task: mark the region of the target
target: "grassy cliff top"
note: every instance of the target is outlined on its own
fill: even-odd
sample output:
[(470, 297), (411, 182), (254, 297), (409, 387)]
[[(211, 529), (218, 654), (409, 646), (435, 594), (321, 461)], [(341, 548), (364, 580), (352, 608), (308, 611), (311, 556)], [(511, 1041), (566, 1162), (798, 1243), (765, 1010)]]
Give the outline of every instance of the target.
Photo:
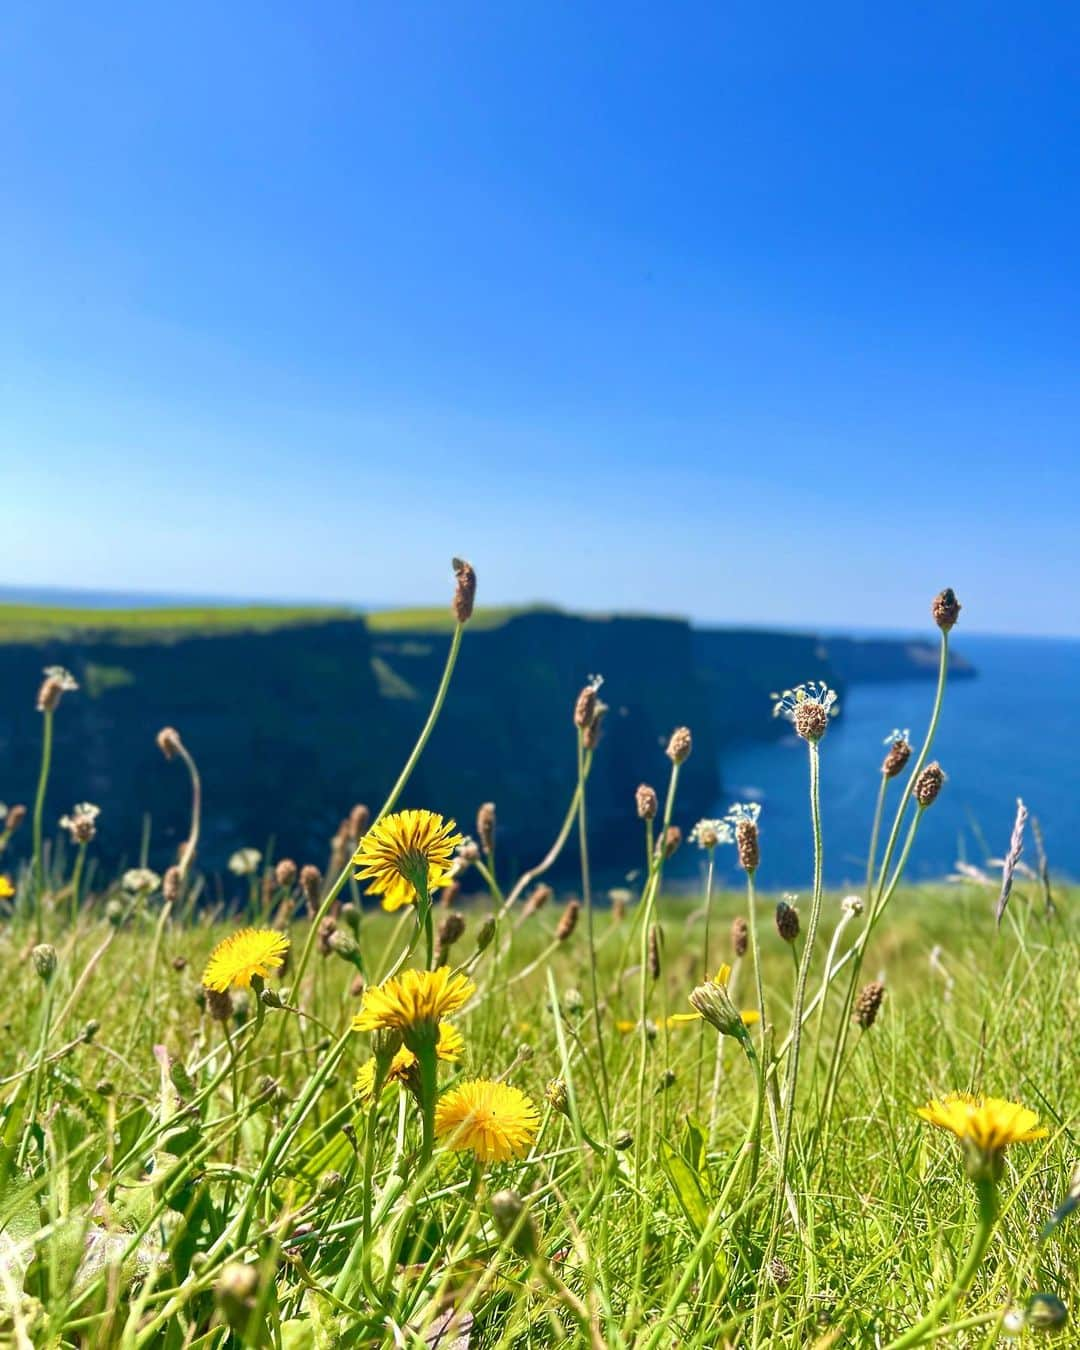
[[(448, 606), (415, 607), (374, 611), (365, 613), (366, 624), (373, 633), (426, 632), (451, 633), (455, 620)], [(531, 613), (562, 613), (556, 606), (536, 605), (477, 607), (468, 625), (475, 629), (494, 629), (502, 626), (514, 617)]]
[(8, 603), (0, 604), (0, 644), (42, 643), (50, 641), (111, 640), (119, 642), (168, 641), (194, 636), (208, 636), (252, 632), (263, 633), (297, 625), (359, 617), (347, 607), (318, 606), (201, 606), (99, 609)]

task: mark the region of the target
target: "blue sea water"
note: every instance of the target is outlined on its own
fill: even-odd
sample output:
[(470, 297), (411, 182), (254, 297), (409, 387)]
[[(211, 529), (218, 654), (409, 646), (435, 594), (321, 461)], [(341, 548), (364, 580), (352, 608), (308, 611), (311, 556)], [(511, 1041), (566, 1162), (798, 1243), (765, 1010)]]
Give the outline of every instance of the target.
[[(950, 681), (933, 753), (949, 776), (945, 788), (923, 819), (907, 872), (912, 879), (944, 876), (959, 858), (979, 865), (1007, 851), (1018, 796), (1041, 824), (1052, 873), (1080, 879), (1080, 640), (961, 636), (958, 629), (953, 644), (979, 671), (975, 679)], [(931, 681), (853, 686), (821, 745), (823, 815), (826, 883), (856, 887), (864, 880), (868, 841), (886, 735), (895, 727), (911, 729), (911, 740), (918, 750), (930, 714), (934, 691)], [(807, 752), (793, 735), (780, 744), (735, 746), (721, 758), (724, 800), (760, 800), (762, 857), (759, 881), (764, 888), (799, 890), (808, 887), (812, 844), (807, 803)], [(1035, 847), (1029, 826), (1024, 858), (1034, 864)], [(900, 778), (891, 787), (890, 804), (898, 799)]]

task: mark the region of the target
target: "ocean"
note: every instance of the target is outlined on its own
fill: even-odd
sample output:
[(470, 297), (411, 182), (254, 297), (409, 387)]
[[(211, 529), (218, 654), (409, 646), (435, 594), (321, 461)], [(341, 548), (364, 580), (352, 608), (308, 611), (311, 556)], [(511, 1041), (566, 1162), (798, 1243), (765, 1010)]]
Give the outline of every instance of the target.
[[(906, 873), (913, 879), (942, 877), (960, 860), (981, 866), (1006, 852), (1019, 796), (1041, 824), (1052, 873), (1062, 879), (1080, 876), (1080, 640), (963, 636), (958, 628), (952, 645), (978, 668), (977, 678), (950, 681), (932, 753), (949, 776), (941, 795), (925, 815)], [(885, 738), (894, 727), (909, 728), (917, 752), (928, 721), (935, 689), (929, 681), (853, 686), (821, 745), (824, 862), (827, 885), (859, 887), (865, 880), (866, 856)], [(793, 735), (780, 744), (735, 746), (722, 755), (721, 772), (725, 790), (717, 815), (732, 801), (760, 800), (762, 855), (759, 883), (764, 889), (806, 891), (811, 877), (812, 848), (807, 797), (807, 751)], [(1029, 824), (1024, 860), (1034, 864), (1035, 847)], [(891, 786), (889, 801), (895, 806), (902, 777)], [(734, 874), (734, 859), (727, 858), (724, 872)]]

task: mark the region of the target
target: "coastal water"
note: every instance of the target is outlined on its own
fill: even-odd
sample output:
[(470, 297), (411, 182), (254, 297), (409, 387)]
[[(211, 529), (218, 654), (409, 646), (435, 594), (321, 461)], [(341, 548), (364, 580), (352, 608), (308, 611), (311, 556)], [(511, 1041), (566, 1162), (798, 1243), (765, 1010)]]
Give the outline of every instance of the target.
[[(953, 645), (977, 667), (977, 678), (949, 682), (942, 719), (932, 753), (949, 775), (947, 784), (922, 823), (907, 874), (915, 879), (949, 874), (958, 858), (982, 866), (989, 857), (1000, 858), (1007, 848), (1019, 796), (1041, 824), (1052, 871), (1063, 878), (1080, 876), (1080, 640), (962, 637), (958, 632)], [(894, 727), (909, 728), (917, 749), (925, 730), (934, 696), (931, 681), (857, 686), (849, 692), (821, 747), (826, 882), (856, 887), (863, 880), (884, 738)], [(759, 878), (763, 888), (802, 890), (808, 885), (812, 844), (808, 816), (806, 747), (793, 736), (778, 745), (747, 745), (730, 749), (720, 761), (725, 793), (720, 809), (733, 799), (761, 801), (762, 863)], [(1024, 860), (1034, 863), (1035, 848), (1029, 827)], [(893, 784), (890, 800), (894, 805), (899, 791)]]

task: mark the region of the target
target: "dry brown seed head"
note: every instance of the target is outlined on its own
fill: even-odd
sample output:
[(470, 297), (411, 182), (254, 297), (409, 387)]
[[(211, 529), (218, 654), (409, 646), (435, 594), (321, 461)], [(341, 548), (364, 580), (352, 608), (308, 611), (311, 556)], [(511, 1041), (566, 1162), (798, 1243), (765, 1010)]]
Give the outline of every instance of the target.
[(659, 845), (662, 849), (664, 860), (670, 859), (682, 844), (682, 832), (680, 827), (676, 825), (670, 825), (665, 832)]
[(593, 716), (588, 726), (584, 729), (582, 737), (583, 749), (590, 751), (595, 750), (601, 737), (605, 713), (608, 711), (608, 705), (601, 701), (597, 701)]
[(496, 808), (494, 802), (486, 802), (478, 809), (476, 825), (478, 839), (485, 852), (490, 854), (494, 848), (496, 821)]
[(523, 909), (523, 916), (532, 915), (542, 908), (553, 896), (553, 889), (545, 883), (538, 883), (526, 900)]
[(301, 868), (299, 880), (301, 888), (308, 905), (313, 908), (317, 906), (321, 895), (323, 879), (320, 869), (312, 864), (307, 864)]
[(932, 614), (935, 622), (940, 629), (948, 633), (958, 620), (961, 609), (961, 605), (954, 591), (950, 588), (944, 588), (934, 599), (932, 603)]
[(276, 864), (275, 877), (277, 885), (285, 889), (289, 889), (295, 885), (298, 874), (298, 868), (296, 862), (290, 858), (283, 858)]
[(317, 934), (317, 945), (319, 953), (325, 957), (329, 955), (333, 949), (331, 940), (337, 929), (337, 919), (331, 914), (326, 914), (320, 922)]
[(675, 765), (681, 765), (690, 755), (692, 748), (692, 737), (689, 728), (683, 726), (676, 729), (671, 736), (666, 751), (667, 755)]
[(571, 899), (567, 904), (560, 918), (556, 931), (556, 941), (565, 942), (573, 933), (578, 921), (581, 905), (577, 899)]
[(180, 751), (182, 744), (179, 732), (171, 726), (165, 726), (157, 733), (156, 740), (158, 747), (166, 759), (170, 760)]
[(747, 920), (740, 915), (734, 918), (731, 930), (732, 951), (736, 959), (743, 957), (748, 950), (749, 932)]
[(465, 920), (462, 915), (452, 912), (444, 916), (438, 927), (438, 942), (441, 949), (446, 952), (460, 939), (465, 930)]
[(744, 819), (737, 821), (735, 829), (736, 848), (740, 864), (747, 873), (755, 873), (760, 863), (760, 848), (758, 827), (754, 821)]
[(912, 747), (906, 739), (900, 737), (893, 741), (882, 763), (882, 773), (889, 778), (895, 777), (903, 771), (912, 753)]
[(176, 903), (180, 898), (183, 880), (183, 875), (179, 866), (173, 865), (166, 869), (162, 881), (162, 892), (163, 900), (167, 903)]
[(856, 999), (853, 1012), (853, 1019), (863, 1030), (871, 1027), (876, 1019), (882, 1003), (885, 991), (884, 983), (875, 980), (868, 983), (862, 988)]
[(800, 923), (798, 910), (794, 905), (782, 900), (776, 906), (775, 920), (778, 934), (784, 941), (792, 943), (797, 939), (800, 929)]
[(579, 729), (584, 730), (589, 727), (594, 717), (597, 701), (597, 688), (594, 683), (590, 682), (580, 691), (575, 705), (573, 717), (574, 723)]
[(927, 807), (935, 801), (946, 779), (946, 775), (937, 761), (934, 761), (924, 767), (915, 782), (913, 792), (919, 807)]
[(648, 937), (648, 971), (651, 977), (655, 981), (659, 979), (661, 972), (661, 956), (662, 934), (658, 925), (654, 924), (650, 926)]
[(658, 799), (656, 791), (650, 785), (642, 783), (637, 787), (635, 797), (638, 817), (643, 820), (654, 820), (658, 811)]
[(808, 699), (803, 701), (796, 706), (792, 715), (793, 726), (797, 734), (805, 740), (815, 743), (823, 737), (828, 727), (829, 716), (824, 706), (815, 700)]
[(19, 828), (26, 818), (27, 812), (27, 807), (23, 804), (16, 804), (11, 807), (8, 812), (5, 823), (6, 832), (11, 835)]
[(37, 697), (37, 710), (42, 713), (55, 711), (64, 692), (62, 683), (55, 676), (47, 676), (40, 686)]
[(452, 610), (458, 623), (463, 625), (471, 618), (474, 608), (476, 585), (476, 573), (471, 563), (455, 557), (451, 563), (457, 580), (452, 606)]
[(213, 1020), (223, 1023), (229, 1021), (233, 1012), (233, 1002), (229, 991), (220, 991), (203, 987), (203, 991), (205, 998), (205, 1007), (208, 1014)]
[(358, 803), (353, 806), (348, 818), (348, 828), (351, 839), (355, 841), (362, 837), (367, 830), (370, 822), (370, 811), (367, 805)]

